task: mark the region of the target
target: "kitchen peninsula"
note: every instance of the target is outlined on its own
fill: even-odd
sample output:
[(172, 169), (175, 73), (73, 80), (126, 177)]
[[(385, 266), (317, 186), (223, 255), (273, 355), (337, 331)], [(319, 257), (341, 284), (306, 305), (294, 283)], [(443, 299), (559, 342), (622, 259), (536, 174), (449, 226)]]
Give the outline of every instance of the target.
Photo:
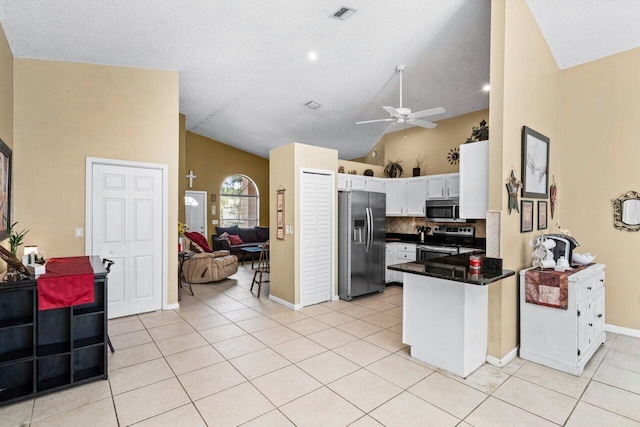
[(488, 284), (515, 275), (514, 271), (502, 269), (502, 260), (482, 256), (482, 267), (479, 273), (474, 273), (469, 267), (469, 254), (461, 254), (424, 261), (418, 261), (390, 266), (389, 269), (404, 273), (403, 311), (403, 342), (411, 346), (411, 356), (462, 377), (466, 377), (482, 365), (486, 360), (487, 340)]

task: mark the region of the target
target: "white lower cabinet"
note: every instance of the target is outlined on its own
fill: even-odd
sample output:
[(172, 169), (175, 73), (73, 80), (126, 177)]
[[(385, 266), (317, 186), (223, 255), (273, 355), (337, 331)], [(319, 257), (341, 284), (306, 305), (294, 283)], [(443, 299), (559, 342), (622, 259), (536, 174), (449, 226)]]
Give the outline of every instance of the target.
[[(393, 257), (391, 261), (387, 265), (397, 264), (411, 262), (416, 260), (416, 244), (412, 243), (388, 243), (387, 245), (393, 245)], [(388, 276), (391, 280), (388, 281), (398, 282), (403, 283), (403, 273), (397, 271), (391, 270), (386, 270), (390, 272)]]
[(568, 310), (527, 303), (525, 299), (525, 270), (520, 271), (520, 320), (521, 330), (520, 357), (524, 359), (575, 375), (581, 375), (585, 366), (602, 343), (606, 342), (606, 335), (604, 331), (605, 319), (605, 264), (595, 264), (569, 276), (568, 289)]
[(395, 271), (387, 269), (388, 266), (394, 264), (395, 260), (395, 243), (386, 243), (385, 254), (385, 283), (389, 283), (395, 281), (396, 273)]

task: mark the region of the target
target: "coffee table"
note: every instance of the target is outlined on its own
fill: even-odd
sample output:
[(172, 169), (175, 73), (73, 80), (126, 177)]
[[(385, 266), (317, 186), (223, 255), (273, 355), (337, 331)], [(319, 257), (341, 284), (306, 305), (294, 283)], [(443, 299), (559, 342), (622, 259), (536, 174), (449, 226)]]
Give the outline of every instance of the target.
[(259, 246), (255, 246), (247, 247), (241, 249), (243, 253), (242, 262), (241, 266), (242, 265), (244, 265), (244, 261), (246, 256), (251, 256), (252, 266), (252, 270), (254, 267), (254, 262), (257, 254), (259, 257), (259, 255), (262, 250), (262, 245)]

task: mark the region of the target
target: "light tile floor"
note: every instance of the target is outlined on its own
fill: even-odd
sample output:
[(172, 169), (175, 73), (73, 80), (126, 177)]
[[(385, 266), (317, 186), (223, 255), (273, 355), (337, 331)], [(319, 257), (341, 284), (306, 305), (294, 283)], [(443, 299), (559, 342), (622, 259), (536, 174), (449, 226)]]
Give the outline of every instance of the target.
[(253, 273), (246, 265), (231, 279), (215, 284), (193, 286), (195, 298), (184, 289), (180, 309), (110, 320), (108, 329), (117, 352), (109, 355), (109, 381), (100, 381), (0, 408), (0, 426), (188, 426), (429, 426), (434, 425), (453, 426), (556, 426), (640, 426), (640, 339), (611, 334), (579, 378), (517, 358), (501, 369), (486, 364), (465, 380), (415, 360), (401, 341), (402, 287), (388, 287), (384, 293), (358, 299), (352, 302), (334, 301), (294, 311), (268, 300), (268, 285), (259, 299), (248, 291)]

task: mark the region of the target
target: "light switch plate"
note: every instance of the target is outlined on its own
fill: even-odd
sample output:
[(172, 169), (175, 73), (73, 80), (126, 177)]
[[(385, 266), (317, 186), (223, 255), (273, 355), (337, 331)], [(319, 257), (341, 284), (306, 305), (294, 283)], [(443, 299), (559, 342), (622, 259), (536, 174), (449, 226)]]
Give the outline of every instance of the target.
[(83, 228), (75, 228), (75, 237), (78, 238), (82, 238), (83, 236)]

